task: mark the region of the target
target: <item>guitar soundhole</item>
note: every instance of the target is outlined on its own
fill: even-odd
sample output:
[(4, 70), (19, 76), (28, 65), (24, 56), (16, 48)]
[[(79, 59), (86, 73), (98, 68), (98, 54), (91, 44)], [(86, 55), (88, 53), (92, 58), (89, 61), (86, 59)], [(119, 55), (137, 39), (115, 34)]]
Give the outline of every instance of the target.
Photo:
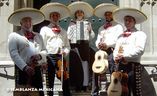
[(101, 56), (98, 56), (98, 60), (102, 59), (101, 58)]
[(114, 84), (117, 84), (118, 83), (118, 79), (114, 79)]

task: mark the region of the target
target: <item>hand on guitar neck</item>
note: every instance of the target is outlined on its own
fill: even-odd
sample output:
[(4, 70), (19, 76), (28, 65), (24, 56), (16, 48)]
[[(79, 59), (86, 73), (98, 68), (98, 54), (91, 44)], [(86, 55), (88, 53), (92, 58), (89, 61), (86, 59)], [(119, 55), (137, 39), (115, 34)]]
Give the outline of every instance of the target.
[(99, 46), (98, 44), (99, 49), (104, 50), (104, 51), (107, 50), (107, 46), (106, 43), (99, 43)]
[(103, 42), (103, 40), (102, 38), (99, 44), (98, 43), (98, 48), (104, 51), (108, 49), (106, 48), (108, 48), (106, 43)]

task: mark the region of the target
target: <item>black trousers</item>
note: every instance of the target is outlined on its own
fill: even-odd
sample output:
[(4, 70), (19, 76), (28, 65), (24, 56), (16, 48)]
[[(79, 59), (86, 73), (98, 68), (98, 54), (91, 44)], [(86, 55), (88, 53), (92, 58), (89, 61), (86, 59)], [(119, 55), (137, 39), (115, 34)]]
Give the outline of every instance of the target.
[[(62, 57), (60, 56), (62, 55), (54, 54), (49, 54), (48, 65), (48, 87), (54, 89), (54, 82), (55, 76), (57, 69), (57, 62), (59, 59), (60, 61)], [(63, 80), (62, 85), (63, 83), (62, 87), (63, 91), (63, 96), (71, 96), (69, 86), (69, 79), (65, 79), (67, 80)], [(54, 92), (53, 94), (53, 91), (49, 91), (48, 94), (49, 96), (53, 96)]]
[[(26, 72), (22, 71), (15, 65), (15, 86), (20, 85), (26, 85), (27, 83), (28, 77)], [(42, 77), (40, 67), (35, 67), (35, 73), (32, 79), (32, 84), (30, 85), (38, 89), (42, 89), (43, 87), (42, 81)], [(44, 92), (43, 91), (39, 91), (39, 95), (42, 96), (44, 96)]]
[[(76, 91), (84, 90), (85, 87), (88, 87), (83, 85), (84, 76), (84, 72), (82, 64), (81, 59), (84, 61), (87, 61), (88, 63), (88, 67), (89, 69), (85, 71), (87, 72), (88, 70), (89, 74), (88, 73), (89, 77), (89, 86), (92, 80), (92, 64), (94, 61), (94, 56), (95, 52), (91, 47), (90, 49), (89, 42), (88, 40), (80, 40), (75, 44), (70, 43), (71, 47), (69, 62), (70, 61), (69, 67), (70, 73), (70, 85), (76, 89)], [(72, 50), (76, 48), (77, 48), (79, 52), (80, 56), (79, 58), (78, 54)], [(82, 58), (80, 59), (80, 57)]]
[(142, 86), (141, 85), (142, 81), (141, 78), (141, 74), (144, 68), (140, 63), (134, 62), (130, 62), (126, 64), (119, 64), (119, 70), (123, 70), (124, 73), (125, 71), (128, 75), (128, 84), (127, 82), (128, 86), (129, 92), (128, 96), (131, 96), (131, 93), (133, 93), (133, 96), (142, 96), (142, 92), (141, 88)]

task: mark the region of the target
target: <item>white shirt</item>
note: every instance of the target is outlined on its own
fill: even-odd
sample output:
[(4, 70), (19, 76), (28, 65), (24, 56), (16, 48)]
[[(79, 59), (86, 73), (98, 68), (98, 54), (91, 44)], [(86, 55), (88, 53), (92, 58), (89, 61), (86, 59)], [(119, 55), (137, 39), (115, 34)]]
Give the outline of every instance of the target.
[(12, 59), (17, 66), (18, 66), (22, 71), (24, 67), (29, 63), (30, 57), (37, 54), (42, 53), (46, 54), (46, 49), (43, 42), (42, 37), (41, 38), (40, 34), (32, 32), (35, 34), (34, 40), (29, 41), (24, 35), (24, 34), (21, 30), (18, 32), (12, 32), (9, 36), (8, 42), (9, 46), (9, 52)]
[(106, 43), (107, 47), (115, 47), (116, 42), (118, 38), (123, 32), (123, 27), (119, 24), (118, 24), (115, 22), (111, 22), (112, 24), (112, 26), (106, 29), (105, 30), (104, 25), (99, 28), (98, 33), (97, 39), (95, 43), (97, 48), (99, 48), (98, 45), (100, 42), (105, 43)]
[[(83, 22), (84, 26), (84, 30), (83, 28), (84, 32), (83, 35), (84, 33), (84, 38), (82, 40), (90, 40), (94, 38), (95, 34), (92, 29), (91, 24), (90, 22), (86, 21), (78, 21), (74, 22), (74, 21), (70, 23), (67, 31), (68, 38), (70, 41), (70, 43), (75, 43), (78, 41), (76, 40), (81, 40), (80, 36), (81, 32), (80, 34), (80, 22)], [(91, 28), (91, 32), (89, 32), (88, 28)]]
[(68, 40), (66, 31), (58, 25), (60, 27), (61, 31), (59, 34), (56, 33), (52, 31), (52, 26), (54, 26), (54, 24), (50, 24), (47, 26), (45, 26), (41, 28), (40, 33), (43, 38), (44, 42), (44, 43), (46, 46), (46, 48), (48, 52), (48, 54), (58, 54), (61, 49), (63, 49), (63, 50), (67, 55), (70, 51), (70, 47), (69, 40)]
[(122, 55), (123, 55), (125, 59), (129, 62), (135, 62), (140, 63), (140, 61), (141, 57), (144, 52), (146, 40), (147, 37), (145, 33), (141, 31), (134, 31), (136, 32), (132, 32), (132, 34), (128, 37), (121, 36), (117, 41), (114, 52), (113, 51), (114, 58), (117, 56), (118, 52), (120, 46), (122, 46), (123, 50), (124, 50)]

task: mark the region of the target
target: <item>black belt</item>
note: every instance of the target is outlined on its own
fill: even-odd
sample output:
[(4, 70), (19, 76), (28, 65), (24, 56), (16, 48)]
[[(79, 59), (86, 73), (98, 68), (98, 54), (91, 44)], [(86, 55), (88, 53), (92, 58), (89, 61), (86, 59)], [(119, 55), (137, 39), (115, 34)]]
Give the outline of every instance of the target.
[(136, 66), (141, 66), (141, 64), (137, 62), (128, 62), (127, 64), (123, 64), (123, 62), (120, 62), (119, 66), (119, 70), (123, 70), (123, 71), (128, 73), (132, 71), (135, 71)]
[(106, 50), (105, 50), (109, 56), (111, 53), (113, 53), (113, 49), (115, 48), (111, 47), (110, 47)]
[(48, 56), (54, 57), (58, 57), (62, 55), (60, 54), (48, 54)]
[(85, 44), (84, 43), (86, 44), (90, 42), (87, 40), (77, 40), (78, 45), (79, 44), (83, 44), (81, 43)]

